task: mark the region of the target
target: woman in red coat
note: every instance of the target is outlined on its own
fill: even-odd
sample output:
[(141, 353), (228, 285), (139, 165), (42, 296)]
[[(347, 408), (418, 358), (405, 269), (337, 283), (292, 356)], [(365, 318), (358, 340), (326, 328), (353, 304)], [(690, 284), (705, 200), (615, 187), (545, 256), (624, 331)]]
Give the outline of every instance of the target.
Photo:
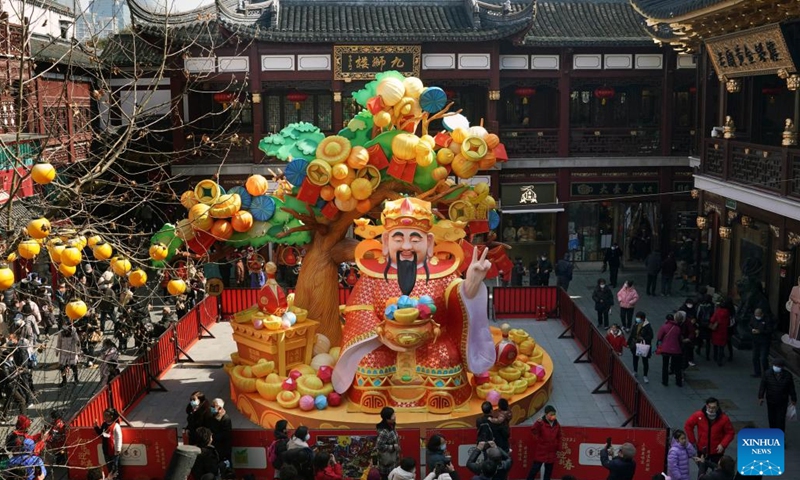
[(726, 300), (715, 311), (710, 320), (709, 328), (711, 329), (711, 343), (713, 347), (713, 358), (719, 366), (722, 366), (724, 358), (724, 349), (729, 339), (729, 334), (730, 322), (733, 315), (733, 306), (731, 300)]
[(541, 480), (550, 480), (555, 462), (557, 461), (557, 453), (561, 447), (562, 439), (562, 434), (560, 425), (557, 420), (556, 409), (550, 405), (545, 407), (545, 415), (534, 423), (532, 430), (534, 438), (532, 449), (532, 455), (533, 465), (527, 476), (527, 480), (533, 480), (536, 475), (541, 469), (544, 464), (544, 473)]
[(343, 480), (342, 465), (337, 462), (333, 454), (329, 454), (322, 452), (316, 452), (314, 460), (315, 480)]

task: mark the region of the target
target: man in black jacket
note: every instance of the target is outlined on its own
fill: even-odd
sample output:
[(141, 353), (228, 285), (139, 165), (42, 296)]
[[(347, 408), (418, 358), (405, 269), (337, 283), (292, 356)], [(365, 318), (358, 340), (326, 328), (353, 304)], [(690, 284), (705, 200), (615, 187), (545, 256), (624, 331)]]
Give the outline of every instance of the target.
[(761, 377), (764, 371), (768, 371), (768, 356), (772, 335), (775, 328), (775, 324), (771, 315), (767, 314), (760, 308), (756, 308), (750, 321), (750, 325), (752, 336), (752, 358), (754, 369), (753, 377)]
[(616, 242), (612, 244), (611, 248), (606, 250), (604, 258), (604, 267), (607, 266), (610, 273), (610, 286), (614, 289), (617, 285), (618, 271), (619, 271), (623, 254), (619, 246)]
[(608, 458), (614, 454), (610, 444), (600, 451), (602, 466), (610, 471), (607, 480), (632, 480), (635, 474), (636, 468), (636, 464), (634, 460), (636, 453), (635, 447), (629, 443), (625, 443), (620, 448), (617, 456), (611, 459)]
[(795, 407), (797, 400), (797, 396), (792, 374), (785, 369), (785, 361), (779, 358), (773, 361), (773, 366), (763, 375), (760, 386), (758, 396), (759, 405), (763, 405), (765, 398), (767, 403), (769, 428), (778, 428), (785, 432), (786, 418), (786, 414), (789, 402)]

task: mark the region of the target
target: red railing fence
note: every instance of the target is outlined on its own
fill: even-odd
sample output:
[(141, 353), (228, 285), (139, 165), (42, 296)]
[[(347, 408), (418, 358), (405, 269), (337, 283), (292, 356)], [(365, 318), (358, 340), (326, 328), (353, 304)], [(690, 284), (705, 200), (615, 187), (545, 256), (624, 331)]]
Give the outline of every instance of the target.
[(543, 314), (551, 318), (558, 317), (559, 302), (560, 298), (556, 287), (529, 287), (493, 287), (492, 292), (492, 308), (495, 318), (529, 318)]

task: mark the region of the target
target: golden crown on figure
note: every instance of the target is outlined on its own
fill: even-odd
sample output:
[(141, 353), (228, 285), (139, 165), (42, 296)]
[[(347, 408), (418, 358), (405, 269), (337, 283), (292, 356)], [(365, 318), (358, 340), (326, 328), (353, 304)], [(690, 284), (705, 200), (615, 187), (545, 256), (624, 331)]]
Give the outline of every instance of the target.
[(430, 202), (411, 197), (406, 197), (399, 199), (386, 202), (381, 216), (383, 225), (386, 231), (401, 228), (413, 228), (428, 232), (432, 225), (432, 211)]

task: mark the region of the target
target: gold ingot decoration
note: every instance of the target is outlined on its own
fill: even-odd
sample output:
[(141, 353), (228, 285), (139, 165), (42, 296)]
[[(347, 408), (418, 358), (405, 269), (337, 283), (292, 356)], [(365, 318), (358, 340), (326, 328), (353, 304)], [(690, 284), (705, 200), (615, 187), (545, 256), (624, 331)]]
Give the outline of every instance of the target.
[(739, 93), (741, 90), (741, 81), (737, 79), (728, 79), (725, 84), (726, 86), (726, 90), (730, 93)]
[(800, 77), (796, 74), (792, 74), (786, 78), (787, 88), (787, 89), (791, 91), (796, 91), (799, 87), (800, 89)]
[(704, 230), (707, 228), (708, 224), (708, 218), (704, 216), (697, 216), (696, 220), (697, 226), (699, 229)]

